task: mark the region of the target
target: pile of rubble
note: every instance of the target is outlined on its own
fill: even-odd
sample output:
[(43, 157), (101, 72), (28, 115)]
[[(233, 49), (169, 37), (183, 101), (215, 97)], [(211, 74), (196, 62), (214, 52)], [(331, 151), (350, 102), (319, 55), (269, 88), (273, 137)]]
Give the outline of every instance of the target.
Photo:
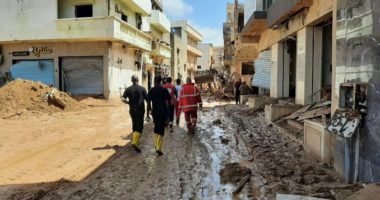
[[(268, 126), (263, 112), (259, 112), (254, 116), (241, 115), (244, 108), (230, 108), (226, 110), (226, 115), (231, 116), (233, 124), (236, 126), (236, 130), (243, 138), (249, 148), (252, 156), (249, 161), (254, 164), (251, 178), (253, 181), (254, 197), (258, 199), (275, 199), (276, 194), (291, 194), (330, 199), (337, 199), (342, 200), (363, 187), (360, 185), (355, 185), (345, 184), (336, 174), (330, 165), (319, 163), (311, 157), (304, 151), (303, 146), (295, 142), (277, 131), (275, 127)], [(319, 109), (315, 104), (314, 107), (305, 108), (300, 112), (298, 117), (290, 117), (296, 120), (309, 116), (308, 112)]]
[(286, 115), (275, 121), (273, 124), (275, 126), (282, 132), (289, 136), (294, 140), (302, 144), (304, 135), (304, 126), (305, 120), (309, 120), (316, 121), (324, 125), (328, 124), (331, 118), (331, 101), (326, 101), (324, 102), (316, 103), (305, 106), (290, 114), (291, 115)]
[(72, 98), (68, 94), (59, 91), (55, 88), (48, 86), (39, 82), (35, 82), (26, 80), (22, 80), (18, 79), (6, 85), (0, 89), (0, 118), (4, 118), (3, 119), (12, 117), (16, 115), (20, 115), (28, 111), (38, 113), (53, 113), (63, 111), (74, 111), (82, 109), (86, 107), (85, 105), (79, 102)]

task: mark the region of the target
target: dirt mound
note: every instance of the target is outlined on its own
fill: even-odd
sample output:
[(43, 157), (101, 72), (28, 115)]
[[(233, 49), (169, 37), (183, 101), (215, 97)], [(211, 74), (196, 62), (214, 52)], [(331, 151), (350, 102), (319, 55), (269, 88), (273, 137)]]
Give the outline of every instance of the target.
[(225, 165), (225, 168), (221, 169), (219, 173), (219, 174), (221, 178), (221, 183), (225, 184), (230, 183), (238, 184), (244, 177), (249, 176), (250, 176), (252, 172), (251, 169), (248, 168), (239, 164), (240, 163), (230, 163)]
[(16, 114), (20, 114), (29, 111), (48, 113), (53, 113), (63, 111), (74, 111), (82, 109), (86, 107), (85, 104), (79, 102), (70, 97), (67, 93), (61, 92), (54, 88), (46, 85), (39, 82), (35, 82), (26, 80), (22, 80), (18, 79), (6, 85), (0, 89), (0, 118), (4, 118)]

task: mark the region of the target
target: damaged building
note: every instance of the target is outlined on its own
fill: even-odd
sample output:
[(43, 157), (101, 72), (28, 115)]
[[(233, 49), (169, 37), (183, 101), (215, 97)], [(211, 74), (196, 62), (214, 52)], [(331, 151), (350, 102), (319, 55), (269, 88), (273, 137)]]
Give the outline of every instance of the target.
[(379, 146), (377, 126), (376, 122), (378, 98), (376, 75), (379, 61), (378, 54), (378, 13), (379, 2), (368, 0), (355, 1), (351, 0), (326, 1), (318, 0), (291, 0), (287, 1), (257, 0), (245, 1), (245, 24), (239, 35), (243, 43), (249, 44), (258, 51), (258, 56), (252, 59), (255, 73), (252, 80), (252, 86), (258, 87), (260, 96), (250, 98), (249, 102), (250, 107), (256, 107), (265, 106), (265, 114), (268, 121), (298, 142), (312, 155), (323, 162), (333, 164), (337, 172), (349, 182), (378, 182), (380, 174), (376, 150)]

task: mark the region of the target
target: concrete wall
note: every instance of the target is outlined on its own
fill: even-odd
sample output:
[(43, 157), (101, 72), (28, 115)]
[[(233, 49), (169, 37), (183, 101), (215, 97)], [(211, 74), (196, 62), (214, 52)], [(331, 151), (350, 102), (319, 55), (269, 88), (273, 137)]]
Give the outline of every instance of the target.
[(297, 54), (296, 77), (296, 104), (304, 105), (312, 103), (313, 83), (313, 42), (313, 27), (306, 27), (297, 32)]
[(55, 25), (55, 21), (58, 17), (58, 6), (56, 0), (16, 0), (0, 0), (0, 41), (5, 39), (14, 40), (18, 40), (38, 38), (50, 38), (54, 35)]
[(182, 38), (181, 38), (175, 34), (172, 34), (171, 36), (172, 58), (171, 65), (173, 69), (172, 75), (175, 79), (180, 78), (184, 81), (187, 76), (187, 73), (185, 68), (187, 61), (187, 44), (183, 42)]
[(109, 52), (108, 69), (108, 80), (107, 78), (109, 87), (106, 89), (109, 89), (109, 94), (110, 98), (118, 98), (121, 92), (123, 92), (125, 88), (132, 85), (131, 78), (133, 75), (137, 75), (141, 83), (142, 77), (142, 73), (140, 68), (140, 70), (135, 66), (135, 62), (136, 58), (134, 49), (128, 48), (120, 44), (116, 43), (112, 43), (109, 48), (110, 54)]
[[(101, 0), (87, 0), (83, 1), (71, 0), (58, 0), (58, 18), (75, 18), (75, 6), (78, 5), (88, 5), (93, 4), (93, 16), (96, 17), (107, 16), (108, 14), (108, 6), (107, 1)], [(113, 8), (115, 7), (114, 5)]]
[[(380, 59), (380, 49), (378, 39), (380, 35), (380, 17), (379, 15), (380, 1), (366, 0), (359, 1), (343, 0), (338, 0), (336, 5), (337, 9), (336, 18), (336, 61), (335, 78), (333, 92), (334, 108), (338, 107), (340, 88), (340, 83), (368, 83), (368, 109), (367, 114), (363, 116), (363, 125), (360, 131), (360, 150), (358, 172), (358, 180), (364, 182), (380, 182), (380, 155), (378, 152), (380, 145), (379, 133), (380, 125), (378, 121), (380, 113), (380, 97), (379, 93), (380, 83), (380, 71), (379, 67)], [(351, 149), (344, 148), (344, 141), (338, 142), (343, 139), (338, 138), (336, 152), (340, 152), (355, 151)], [(338, 166), (338, 171), (343, 171)]]
[[(62, 18), (75, 18), (75, 5), (89, 4), (93, 3), (93, 17), (102, 17), (108, 15), (108, 5), (106, 0), (86, 0), (82, 1), (68, 0), (53, 0), (49, 1), (45, 0), (22, 0), (16, 1), (0, 0), (0, 27), (0, 41), (39, 40), (44, 40), (65, 39), (70, 38), (70, 36), (59, 31), (60, 26), (56, 22), (57, 19)], [(121, 14), (116, 12), (115, 8), (115, 4), (118, 4), (119, 10), (123, 10), (128, 17), (128, 23), (135, 28), (137, 27), (136, 20), (136, 12), (130, 9), (119, 1), (111, 0), (110, 3), (110, 15), (121, 18)], [(143, 20), (142, 28), (149, 29), (149, 23), (146, 17)], [(98, 32), (94, 31), (90, 31), (90, 33), (97, 33), (100, 37), (104, 31), (104, 27), (98, 27)], [(97, 21), (93, 21), (92, 25), (95, 27), (99, 25)], [(80, 31), (80, 28), (76, 28)]]
[(211, 68), (213, 57), (214, 59), (214, 54), (212, 44), (198, 44), (198, 48), (202, 51), (202, 57), (197, 58), (197, 66), (202, 66), (200, 70), (198, 67), (195, 69), (198, 71), (203, 71), (208, 70)]

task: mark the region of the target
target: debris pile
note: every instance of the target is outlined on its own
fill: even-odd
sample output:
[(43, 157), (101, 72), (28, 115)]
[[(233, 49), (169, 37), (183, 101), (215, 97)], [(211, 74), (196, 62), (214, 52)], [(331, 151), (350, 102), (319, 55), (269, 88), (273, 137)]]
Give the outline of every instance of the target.
[(8, 118), (16, 115), (20, 115), (25, 112), (29, 111), (36, 112), (51, 113), (63, 111), (74, 111), (82, 109), (86, 107), (85, 105), (75, 100), (65, 93), (61, 92), (54, 88), (46, 85), (39, 82), (35, 82), (26, 80), (22, 80), (18, 79), (6, 85), (0, 89), (0, 118)]
[(295, 112), (281, 118), (273, 123), (279, 130), (285, 134), (301, 144), (303, 143), (303, 139), (304, 125), (305, 120), (310, 120), (317, 121), (322, 124), (325, 125), (328, 123), (331, 117), (331, 101), (327, 101), (319, 103), (311, 104), (303, 107)]
[[(363, 187), (359, 185), (352, 185), (343, 183), (335, 173), (330, 165), (319, 163), (314, 160), (304, 151), (303, 146), (297, 143), (280, 133), (273, 127), (268, 127), (263, 113), (258, 113), (257, 116), (247, 116), (239, 114), (245, 108), (237, 108), (226, 110), (226, 115), (230, 115), (237, 131), (247, 143), (246, 145), (250, 147), (251, 157), (250, 162), (255, 165), (252, 169), (252, 174), (251, 179), (253, 180), (254, 196), (259, 199), (274, 199), (276, 194), (291, 194), (302, 195), (320, 198), (333, 199), (340, 199), (336, 197), (343, 193), (350, 195)], [(308, 116), (306, 110), (313, 110), (318, 108), (311, 109), (311, 106), (294, 119), (298, 119), (302, 116)]]

